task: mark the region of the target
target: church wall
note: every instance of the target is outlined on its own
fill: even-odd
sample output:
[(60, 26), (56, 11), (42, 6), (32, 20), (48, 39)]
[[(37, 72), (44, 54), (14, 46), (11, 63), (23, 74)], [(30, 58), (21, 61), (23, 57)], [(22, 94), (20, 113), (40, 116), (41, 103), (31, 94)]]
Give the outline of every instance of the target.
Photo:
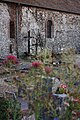
[[(51, 48), (54, 47), (56, 51), (59, 51), (66, 48), (71, 48), (71, 47), (75, 48), (79, 46), (80, 48), (80, 17), (79, 15), (71, 14), (60, 12), (52, 11), (44, 9), (34, 8), (32, 8), (22, 7), (22, 22), (21, 35), (23, 36), (27, 35), (29, 29), (31, 32), (31, 36), (33, 36), (37, 37), (39, 33), (40, 35), (40, 37), (44, 44), (45, 46), (45, 42), (46, 40), (46, 45), (49, 49), (53, 49)], [(49, 20), (53, 21), (52, 22), (51, 38), (47, 38), (47, 21)]]
[(9, 54), (9, 46), (10, 42), (9, 31), (9, 22), (10, 18), (8, 10), (8, 6), (6, 4), (0, 3), (0, 54), (3, 55), (4, 54), (5, 56), (8, 52)]
[[(10, 53), (10, 46), (12, 43), (12, 52), (15, 56), (16, 54), (16, 47), (19, 53), (28, 52), (28, 31), (30, 31), (30, 43), (31, 47), (30, 51), (31, 53), (35, 53), (36, 49), (36, 39), (37, 41), (38, 48), (38, 52), (45, 47), (46, 47), (51, 50), (54, 48), (54, 50), (59, 52), (64, 49), (73, 47), (74, 48), (80, 48), (80, 15), (72, 14), (61, 12), (44, 9), (33, 7), (21, 6), (21, 4), (18, 8), (18, 31), (17, 30), (17, 14), (16, 12), (17, 8), (16, 4), (6, 3), (0, 3), (0, 54), (5, 55), (6, 55)], [(10, 38), (10, 21), (14, 21), (15, 31), (15, 36), (14, 38)], [(51, 38), (47, 38), (47, 24), (48, 20), (52, 21), (51, 30)], [(17, 37), (17, 32), (18, 32), (18, 36)], [(16, 42), (17, 39), (17, 44)]]

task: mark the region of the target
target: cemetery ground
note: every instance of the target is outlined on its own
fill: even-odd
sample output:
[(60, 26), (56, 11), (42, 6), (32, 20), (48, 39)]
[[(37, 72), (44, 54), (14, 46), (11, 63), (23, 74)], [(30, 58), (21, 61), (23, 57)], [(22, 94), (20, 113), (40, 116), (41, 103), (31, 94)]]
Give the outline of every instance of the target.
[(55, 54), (50, 51), (46, 50), (44, 50), (40, 53), (38, 55), (32, 56), (27, 56), (29, 57), (23, 56), (18, 59), (18, 58), (12, 55), (10, 55), (6, 56), (3, 60), (1, 57), (0, 66), (0, 120), (79, 120), (80, 118), (80, 54), (76, 54), (74, 49), (69, 49), (59, 54)]

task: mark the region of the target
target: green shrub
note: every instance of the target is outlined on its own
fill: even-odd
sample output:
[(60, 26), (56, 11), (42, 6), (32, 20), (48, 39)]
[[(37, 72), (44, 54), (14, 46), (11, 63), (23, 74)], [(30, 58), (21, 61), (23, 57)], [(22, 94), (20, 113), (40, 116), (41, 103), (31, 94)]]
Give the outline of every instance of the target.
[(15, 100), (10, 100), (12, 99), (8, 100), (4, 98), (0, 98), (0, 120), (11, 120), (9, 119), (14, 120), (21, 120), (21, 113), (20, 104)]

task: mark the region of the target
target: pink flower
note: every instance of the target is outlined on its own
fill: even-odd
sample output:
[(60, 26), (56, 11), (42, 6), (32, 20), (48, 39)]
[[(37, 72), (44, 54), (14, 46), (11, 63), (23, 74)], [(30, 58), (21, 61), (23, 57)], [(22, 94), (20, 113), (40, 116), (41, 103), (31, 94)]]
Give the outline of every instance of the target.
[(66, 89), (68, 87), (64, 84), (62, 84), (61, 83), (60, 88)]
[(6, 58), (10, 60), (12, 60), (16, 61), (17, 59), (17, 57), (12, 55), (8, 55)]
[(38, 68), (41, 67), (42, 63), (43, 62), (35, 61), (37, 62), (32, 62), (32, 67)]
[(8, 64), (10, 62), (13, 64), (18, 64), (18, 62), (17, 57), (12, 55), (8, 55), (7, 57), (6, 55), (6, 58), (3, 62), (3, 64)]
[(48, 65), (46, 68), (45, 66), (45, 72), (48, 74), (52, 72), (52, 67), (51, 69)]
[(8, 62), (9, 59), (13, 64), (17, 64), (18, 63), (17, 58), (17, 57), (12, 55), (8, 55), (6, 58)]

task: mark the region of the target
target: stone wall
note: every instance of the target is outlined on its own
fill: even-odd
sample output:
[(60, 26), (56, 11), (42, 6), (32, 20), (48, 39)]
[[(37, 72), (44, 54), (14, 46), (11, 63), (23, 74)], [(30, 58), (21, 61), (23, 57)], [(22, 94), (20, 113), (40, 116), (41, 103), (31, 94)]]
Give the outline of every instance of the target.
[[(10, 21), (13, 21), (14, 23), (14, 28), (15, 30), (13, 31), (15, 35), (14, 34), (15, 37), (14, 38), (10, 38), (10, 43), (12, 47), (12, 51), (13, 55), (17, 55), (16, 54), (16, 5), (11, 3), (6, 5), (8, 5), (8, 10), (10, 18), (9, 23), (9, 28), (10, 30)], [(9, 30), (9, 35), (10, 35), (10, 31)]]
[[(46, 40), (46, 46), (48, 49), (52, 49), (53, 46), (56, 51), (60, 51), (66, 48), (70, 48), (71, 47), (76, 48), (74, 47), (79, 46), (80, 48), (80, 16), (78, 15), (65, 13), (52, 11), (43, 9), (28, 7), (30, 8), (26, 7), (22, 7), (22, 20), (21, 37), (25, 40), (22, 40), (22, 45), (20, 41), (21, 46), (22, 50), (24, 45), (24, 51), (27, 51), (27, 39), (28, 38), (24, 39), (24, 36), (28, 36), (27, 34), (29, 29), (31, 33), (31, 37), (35, 36), (34, 37), (37, 38), (40, 33), (40, 37), (41, 41), (43, 41), (44, 44), (42, 45), (44, 46)], [(52, 37), (51, 38), (47, 38), (46, 32), (47, 30), (47, 22), (48, 20), (52, 20), (52, 31), (51, 35)], [(34, 38), (33, 39), (31, 38), (31, 41), (32, 43), (35, 42)], [(26, 43), (25, 41), (26, 39)]]
[[(52, 48), (53, 47), (55, 51), (59, 51), (58, 52), (66, 48), (70, 48), (71, 47), (75, 48), (76, 47), (80, 47), (80, 17), (79, 15), (71, 14), (60, 12), (49, 10), (37, 8), (31, 7), (19, 6), (19, 27), (17, 44), (19, 53), (28, 52), (28, 31), (30, 31), (30, 42), (31, 48), (30, 52), (33, 53), (35, 53), (36, 49), (35, 45), (37, 40), (38, 49), (38, 52), (45, 47), (46, 47), (51, 50)], [(13, 46), (13, 53), (17, 52), (16, 51), (16, 36), (15, 37), (15, 39), (10, 39), (10, 30), (9, 32), (10, 26), (9, 27), (10, 20), (14, 20), (15, 24), (15, 35), (17, 31), (16, 28), (17, 22), (16, 24), (17, 19), (16, 16), (16, 5), (14, 4), (6, 3), (8, 4), (2, 3), (0, 3), (0, 53), (5, 54), (3, 55), (9, 54), (9, 47), (12, 42)], [(47, 38), (47, 21), (50, 20), (52, 21), (52, 25), (51, 38)]]
[(3, 55), (4, 54), (5, 55), (9, 53), (9, 46), (10, 42), (9, 31), (9, 20), (10, 18), (8, 10), (8, 6), (6, 4), (0, 3), (0, 54)]
[(30, 38), (31, 36), (30, 40), (31, 48), (31, 53), (35, 53), (35, 49), (37, 48), (35, 46), (36, 42), (37, 39), (38, 43), (38, 49), (39, 51), (43, 46), (43, 45), (39, 45), (40, 44), (41, 44), (41, 41), (45, 41), (45, 18), (44, 14), (43, 16), (44, 12), (40, 10), (40, 11), (35, 8), (31, 8), (23, 7), (22, 10), (22, 17), (21, 32), (21, 41), (18, 43), (22, 45), (18, 45), (20, 46), (19, 51), (21, 51), (25, 52), (26, 51), (27, 53), (28, 49), (28, 32), (30, 29)]

